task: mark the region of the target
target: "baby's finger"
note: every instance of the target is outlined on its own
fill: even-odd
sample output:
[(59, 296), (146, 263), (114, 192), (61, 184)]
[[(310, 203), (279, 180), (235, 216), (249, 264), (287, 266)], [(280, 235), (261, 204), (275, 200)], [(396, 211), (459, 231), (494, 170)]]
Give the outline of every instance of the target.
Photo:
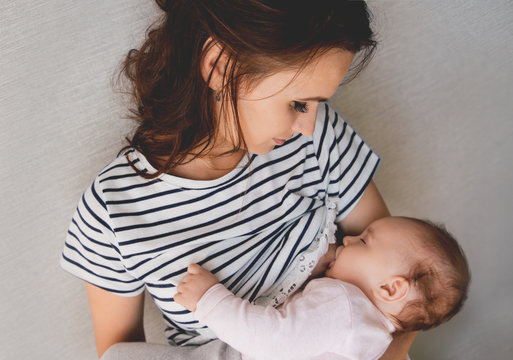
[(175, 302), (183, 306), (184, 302), (183, 294), (179, 293), (178, 294), (177, 292), (173, 298)]
[(176, 289), (177, 289), (177, 293), (184, 293), (182, 292), (186, 291), (186, 285), (187, 287), (186, 283), (183, 282), (179, 284)]
[(196, 264), (189, 264), (187, 272), (190, 274), (198, 274), (201, 270), (202, 269), (200, 265)]

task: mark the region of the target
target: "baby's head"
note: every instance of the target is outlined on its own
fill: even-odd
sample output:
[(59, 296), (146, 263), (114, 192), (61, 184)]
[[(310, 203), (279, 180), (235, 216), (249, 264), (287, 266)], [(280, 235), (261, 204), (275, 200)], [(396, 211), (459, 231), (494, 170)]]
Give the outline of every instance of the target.
[(460, 310), (466, 298), (470, 279), (470, 273), (466, 259), (458, 243), (444, 228), (423, 220), (401, 217), (388, 217), (372, 222), (361, 235), (343, 237), (344, 246), (337, 248), (336, 257), (327, 270), (326, 276), (344, 281), (358, 286), (377, 307), (395, 323), (397, 332), (420, 330), (427, 330), (449, 320)]

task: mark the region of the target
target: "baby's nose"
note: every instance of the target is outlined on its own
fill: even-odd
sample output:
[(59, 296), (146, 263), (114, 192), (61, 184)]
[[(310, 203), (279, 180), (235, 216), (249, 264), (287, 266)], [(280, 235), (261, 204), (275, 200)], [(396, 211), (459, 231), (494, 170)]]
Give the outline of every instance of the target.
[(342, 241), (343, 242), (343, 246), (348, 246), (352, 244), (357, 237), (353, 236), (345, 236)]
[(347, 246), (349, 243), (349, 236), (345, 236), (342, 240), (342, 246)]

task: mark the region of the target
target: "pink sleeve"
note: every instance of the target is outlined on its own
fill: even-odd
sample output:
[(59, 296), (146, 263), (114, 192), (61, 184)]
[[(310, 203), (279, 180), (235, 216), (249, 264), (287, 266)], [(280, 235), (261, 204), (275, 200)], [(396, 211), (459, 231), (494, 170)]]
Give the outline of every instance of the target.
[[(293, 359), (317, 356), (328, 351), (335, 344), (341, 341), (351, 330), (351, 318), (350, 307), (344, 289), (335, 286), (311, 286), (312, 281), (303, 292), (296, 295), (289, 301), (279, 308), (256, 306), (231, 294), (226, 288), (219, 284), (211, 288), (202, 298), (197, 306), (196, 318), (201, 322), (209, 326), (219, 338), (244, 354), (254, 358), (285, 359)], [(331, 327), (336, 323), (336, 328)]]

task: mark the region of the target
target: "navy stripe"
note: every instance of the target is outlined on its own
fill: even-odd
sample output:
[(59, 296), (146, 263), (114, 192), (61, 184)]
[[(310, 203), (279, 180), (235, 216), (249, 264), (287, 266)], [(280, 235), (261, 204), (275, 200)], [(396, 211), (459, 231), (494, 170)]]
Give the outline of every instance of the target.
[[(275, 239), (280, 238), (277, 236), (287, 229), (283, 226), (280, 231), (273, 234), (262, 240), (263, 243), (264, 239), (268, 244), (267, 247), (263, 248), (258, 254), (254, 256), (254, 260), (246, 265), (244, 270), (240, 274), (230, 285), (230, 289), (237, 293), (240, 289), (240, 287), (236, 287), (243, 278), (246, 277), (250, 270), (254, 269), (253, 267), (256, 262), (260, 260), (263, 255), (268, 249), (269, 246), (274, 243)], [(223, 283), (226, 282), (230, 279), (224, 279)]]
[(150, 282), (146, 282), (146, 284), (148, 287), (155, 288), (163, 288), (167, 289), (168, 288), (172, 288), (176, 287), (175, 285), (171, 283), (163, 284), (155, 284)]
[(166, 315), (164, 311), (163, 313), (163, 317), (167, 322), (169, 324), (173, 326), (176, 330), (180, 330), (184, 332), (187, 331), (184, 329), (176, 323), (177, 322), (173, 320)]
[(99, 180), (99, 183), (104, 183), (104, 182), (117, 180), (129, 178), (139, 177), (140, 175), (136, 173), (128, 173), (130, 174), (114, 175), (109, 177), (103, 178)]
[[(151, 223), (138, 224), (115, 228), (115, 232), (121, 232), (141, 228), (147, 228), (174, 222), (199, 215), (216, 209), (217, 208), (222, 207), (260, 188), (265, 184), (290, 172), (296, 167), (304, 163), (304, 159), (290, 168), (285, 170), (265, 179), (246, 190), (220, 203), (215, 204), (209, 207), (175, 217)], [(240, 209), (236, 209), (231, 213), (217, 219), (220, 221), (223, 220), (247, 209), (250, 205), (266, 199), (270, 195), (281, 192), (282, 188), (279, 188), (258, 198), (251, 203)], [(164, 206), (157, 209), (152, 209), (130, 214), (130, 216), (149, 214), (154, 212), (181, 206), (191, 203), (186, 201), (180, 204), (173, 204)], [(186, 229), (183, 231), (189, 231), (206, 225), (200, 225), (195, 227)], [(128, 244), (125, 242), (121, 243), (121, 245)]]
[[(265, 281), (267, 274), (270, 270), (270, 267), (268, 267), (263, 277), (260, 281), (256, 288), (257, 289), (253, 291), (253, 295), (249, 296), (250, 301), (253, 301), (258, 292)], [(259, 255), (260, 256), (257, 256), (253, 262), (253, 266), (246, 268), (249, 270), (250, 268), (253, 270), (256, 268), (254, 263), (257, 261), (261, 260), (262, 255), (263, 257), (263, 252), (267, 252), (267, 247), (263, 249), (262, 249)], [(302, 198), (299, 198), (294, 205), (290, 210), (291, 213), (302, 201)], [(274, 254), (275, 256), (272, 261), (270, 266), (274, 263), (275, 257), (278, 255), (274, 252), (270, 254)], [(242, 296), (243, 297), (244, 297), (248, 296), (248, 292)], [(286, 238), (282, 237), (282, 241), (286, 240), (284, 239)], [(238, 282), (241, 278), (239, 276)]]
[[(90, 274), (94, 275), (94, 277), (114, 282), (126, 284), (130, 284), (135, 282), (139, 282), (139, 280), (138, 279), (126, 280), (126, 281), (111, 277), (101, 275), (92, 271), (81, 264), (75, 261), (68, 257), (64, 254), (62, 254), (63, 258), (68, 262), (80, 268)], [(115, 290), (112, 289), (109, 291), (128, 293), (136, 291), (144, 286), (145, 285), (141, 285), (134, 289), (125, 291)]]
[[(214, 274), (216, 274), (234, 262), (239, 258), (244, 256), (250, 253), (255, 249), (261, 246), (261, 244), (268, 242), (272, 242), (275, 237), (279, 236), (284, 230), (284, 224), (270, 234), (260, 240), (256, 241), (256, 234), (246, 240), (238, 243), (226, 249), (224, 249), (207, 257), (202, 261), (198, 264), (202, 265), (226, 253), (228, 253), (237, 248), (248, 243), (255, 241), (252, 246), (243, 251), (239, 253), (237, 257), (228, 258), (228, 261), (225, 262), (212, 270), (210, 271)], [(221, 279), (226, 281), (228, 279)]]
[[(228, 185), (217, 188), (213, 191), (204, 195), (194, 198), (194, 200), (189, 200), (175, 203), (155, 208), (137, 212), (132, 212), (116, 213), (110, 214), (110, 218), (114, 218), (130, 216), (138, 216), (160, 211), (167, 210), (185, 205), (188, 205), (203, 201), (215, 195), (220, 192), (230, 189), (232, 185)], [(280, 176), (290, 173), (294, 169), (304, 164), (307, 159), (305, 158), (300, 161), (270, 178), (267, 178), (254, 185), (249, 189), (242, 192), (234, 196), (222, 203), (216, 206), (225, 206), (231, 201), (235, 201), (242, 195), (247, 194), (251, 191), (258, 188)], [(167, 195), (174, 194), (178, 190), (171, 190), (141, 199), (141, 198), (129, 202), (136, 202)], [(239, 183), (254, 175), (268, 166), (268, 163), (264, 166), (261, 166), (247, 174), (242, 178), (237, 181)], [(297, 150), (282, 157), (281, 160), (287, 160), (292, 156), (296, 154), (300, 149)], [(115, 229), (115, 231), (123, 231), (129, 229)], [(153, 224), (147, 224), (150, 226)]]
[[(160, 297), (153, 294), (151, 294), (152, 298), (155, 300), (163, 302), (172, 302), (174, 301), (173, 297)], [(189, 311), (183, 312), (178, 312), (166, 311), (169, 313), (177, 315), (182, 315), (188, 313), (189, 313)], [(146, 286), (149, 288), (151, 287)]]
[[(94, 244), (99, 246), (106, 247), (111, 247), (111, 243), (105, 243), (97, 240), (87, 235), (79, 225), (73, 217), (72, 222), (72, 224), (74, 224), (81, 234), (81, 235)], [(72, 234), (71, 230), (72, 226), (69, 227), (68, 233)], [(73, 234), (78, 241), (80, 241), (80, 239), (77, 235)], [(86, 223), (83, 224), (87, 225)]]
[[(108, 205), (115, 205), (135, 203), (147, 200), (156, 198), (175, 194), (184, 191), (183, 189), (173, 189), (171, 190), (164, 191), (157, 193), (153, 194), (135, 198), (131, 198), (123, 200), (112, 200), (107, 202)], [(111, 214), (111, 218), (126, 216), (141, 215), (145, 213), (143, 211), (139, 213), (123, 213)]]
[[(296, 253), (296, 249), (299, 245), (301, 243), (300, 239), (302, 239), (310, 225), (312, 221), (314, 214), (312, 211), (309, 215), (308, 220), (304, 227), (303, 228), (302, 232), (292, 251), (290, 252), (288, 257), (285, 263), (283, 264), (282, 268), (279, 273), (278, 278), (283, 274), (288, 267), (289, 265), (292, 261), (293, 257), (297, 256), (299, 253), (303, 252), (306, 248), (303, 248), (297, 255)], [(313, 205), (313, 202), (310, 206), (310, 210)]]
[[(167, 266), (180, 259), (205, 249), (216, 244), (218, 242), (211, 242), (195, 248), (183, 253), (172, 259), (163, 263), (142, 275), (146, 277), (155, 272)], [(175, 276), (186, 272), (188, 268), (184, 268), (176, 272), (168, 275), (159, 279), (159, 281), (164, 281), (170, 278)]]
[[(162, 182), (162, 180), (158, 178), (150, 181), (148, 181), (123, 187), (109, 188), (107, 188), (103, 189), (103, 193), (120, 192), (127, 192), (131, 190), (141, 189), (142, 188), (154, 185), (154, 184)], [(121, 202), (123, 201), (117, 202), (111, 201), (107, 202), (107, 205), (111, 204), (120, 203), (118, 204), (125, 203), (130, 203), (132, 199), (131, 198), (124, 200), (127, 202)]]
[[(123, 169), (130, 166), (130, 163), (123, 163), (108, 167), (99, 174), (98, 177), (102, 177), (103, 176), (107, 173), (113, 170), (118, 169)], [(134, 164), (140, 161), (138, 158), (137, 160), (132, 163), (133, 164)]]
[[(82, 203), (90, 215), (100, 224), (105, 228), (111, 231), (112, 233), (112, 230), (109, 224), (108, 224), (94, 212), (88, 204), (84, 196), (83, 195), (82, 199)], [(97, 232), (102, 233), (103, 233), (100, 229), (90, 226), (90, 228)], [(87, 224), (82, 216), (80, 214), (81, 219)]]
[[(339, 165), (342, 160), (346, 155), (349, 150), (350, 150), (356, 134), (354, 131), (351, 135), (350, 140), (341, 154), (338, 158), (330, 168), (330, 173), (334, 171), (335, 168)], [(362, 141), (360, 145), (364, 143)]]
[(94, 183), (93, 183), (91, 187), (91, 191), (94, 197), (101, 206), (107, 211), (107, 207), (105, 203), (101, 198), (97, 192), (95, 188)]
[[(227, 226), (223, 228), (218, 229), (193, 237), (183, 240), (174, 242), (170, 244), (146, 251), (130, 254), (126, 254), (125, 257), (127, 259), (136, 256), (144, 255), (171, 249), (178, 246), (218, 233), (240, 225), (252, 219), (245, 219), (231, 225)], [(170, 232), (162, 234), (156, 235), (142, 239), (138, 239), (129, 241), (126, 242), (132, 244), (130, 243), (152, 240), (173, 235), (176, 233), (180, 233), (184, 231), (177, 230), (179, 231)], [(271, 208), (263, 211), (255, 216), (253, 217), (259, 217), (279, 207), (282, 204), (277, 204)], [(257, 232), (262, 228), (258, 228), (249, 233), (244, 235), (246, 235)], [(283, 216), (276, 220), (269, 223), (274, 223), (283, 217)], [(290, 193), (286, 194), (289, 195)]]
[[(357, 150), (354, 156), (351, 160), (347, 167), (344, 169), (340, 176), (339, 176), (335, 179), (330, 181), (330, 184), (332, 184), (340, 182), (347, 174), (352, 168), (356, 162), (359, 158), (359, 155), (364, 143), (362, 142), (361, 142), (357, 149)], [(372, 152), (369, 152), (362, 166), (363, 167), (366, 163)], [(351, 182), (347, 189), (353, 184), (354, 184), (355, 180), (358, 177), (354, 177)]]
[[(98, 228), (93, 226), (86, 221), (82, 215), (82, 214), (79, 208), (77, 208), (75, 214), (78, 215), (79, 218), (84, 225), (93, 231), (100, 234), (103, 234), (103, 232), (99, 229)], [(84, 203), (84, 197), (82, 197)], [(74, 218), (73, 220), (75, 220)], [(77, 220), (78, 222), (78, 219)]]
[[(89, 253), (94, 254), (108, 261), (115, 261), (115, 262), (119, 261), (119, 258), (114, 257), (106, 256), (93, 250), (92, 248), (88, 247), (82, 243), (81, 243), (79, 238), (72, 232), (68, 230), (68, 234), (77, 240), (84, 250), (88, 251)], [(88, 261), (91, 261), (79, 251), (73, 247), (82, 257)], [(73, 246), (67, 243), (64, 246), (71, 247)], [(105, 267), (110, 269), (112, 269), (109, 267)]]
[[(252, 291), (251, 296), (247, 293), (242, 296), (244, 297), (248, 297), (250, 302), (254, 301), (258, 295), (258, 294), (266, 280), (269, 275), (271, 269), (272, 269), (277, 257), (276, 253), (271, 262), (267, 267), (263, 275), (260, 280), (257, 284)], [(286, 240), (282, 237), (281, 241), (283, 242)], [(276, 276), (274, 280), (278, 279), (277, 278)]]
[[(75, 247), (69, 244), (65, 244), (66, 247), (72, 251), (73, 251), (79, 255), (86, 261), (90, 264), (99, 267), (103, 268), (107, 270), (115, 272), (119, 274), (123, 274), (127, 272), (124, 270), (120, 270), (114, 269), (108, 266), (98, 263), (94, 261), (90, 260), (86, 257)], [(88, 249), (86, 250), (91, 250), (89, 249)], [(92, 251), (90, 252), (95, 252), (93, 251)]]
[[(325, 113), (324, 124), (319, 141), (320, 144), (323, 144), (326, 136), (329, 120), (329, 112), (328, 107), (329, 106), (325, 105)], [(316, 154), (317, 159), (320, 159), (323, 148), (324, 147), (320, 146), (319, 147)]]
[[(368, 161), (372, 154), (372, 153), (373, 152), (369, 151), (358, 171), (355, 175), (352, 180), (344, 190), (338, 195), (340, 199), (341, 198), (353, 187), (355, 183), (359, 178)], [(354, 158), (350, 165), (351, 168), (354, 165), (356, 157)], [(350, 169), (349, 168), (344, 171), (346, 172)], [(360, 151), (361, 147), (357, 150)], [(342, 179), (341, 177), (340, 180)]]
[[(258, 155), (252, 155), (245, 166), (238, 171), (234, 176), (228, 179), (223, 183), (205, 187), (197, 188), (191, 188), (183, 187), (183, 189), (188, 190), (212, 190), (216, 189), (220, 187), (232, 187), (237, 184), (244, 180), (252, 174), (246, 172), (247, 170)], [(247, 173), (244, 177), (240, 176), (245, 173)]]
[[(333, 154), (335, 149), (339, 144), (340, 140), (341, 142), (345, 136), (347, 126), (347, 122), (343, 122), (343, 127), (340, 135), (338, 139), (336, 138), (333, 140), (330, 146), (329, 150), (329, 154)], [(329, 161), (333, 159), (329, 158), (327, 159), (328, 163), (324, 165), (324, 170), (322, 174), (322, 182), (325, 179), (331, 167)], [(334, 159), (339, 160), (343, 157), (342, 156), (338, 156)]]
[(339, 211), (338, 215), (342, 214), (344, 212), (349, 208), (359, 199), (366, 189), (368, 185), (372, 179), (375, 172), (379, 164), (379, 161), (377, 161), (370, 175), (364, 185), (355, 197), (344, 207)]

